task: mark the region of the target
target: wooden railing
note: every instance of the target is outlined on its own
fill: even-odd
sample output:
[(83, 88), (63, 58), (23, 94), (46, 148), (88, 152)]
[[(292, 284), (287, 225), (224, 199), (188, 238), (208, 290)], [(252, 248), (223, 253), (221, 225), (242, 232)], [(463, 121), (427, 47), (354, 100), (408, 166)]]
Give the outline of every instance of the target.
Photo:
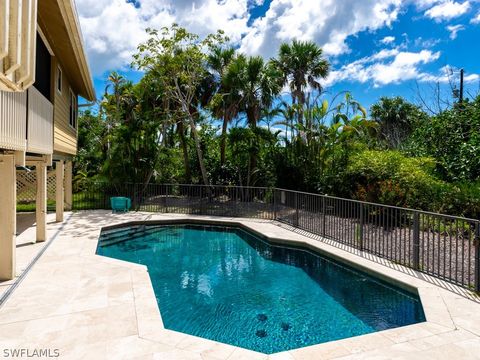
[(0, 91), (0, 149), (20, 151), (26, 151), (41, 154), (53, 154), (53, 104), (41, 94), (36, 88), (32, 86), (26, 92), (6, 92)]
[(22, 151), (26, 151), (26, 137), (27, 99), (27, 92), (17, 93), (0, 91), (0, 149), (4, 149)]
[(53, 153), (53, 104), (39, 92), (34, 86), (28, 89), (28, 110), (27, 133), (27, 151), (29, 152), (43, 154), (49, 154)]

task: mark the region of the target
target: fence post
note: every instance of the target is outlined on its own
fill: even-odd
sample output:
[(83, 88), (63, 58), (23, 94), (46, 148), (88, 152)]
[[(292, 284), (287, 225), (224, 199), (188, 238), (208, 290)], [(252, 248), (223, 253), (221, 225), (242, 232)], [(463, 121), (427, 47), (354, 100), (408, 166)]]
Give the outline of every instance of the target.
[(359, 248), (362, 252), (364, 248), (364, 205), (361, 203), (359, 203), (360, 207), (359, 218)]
[(413, 267), (416, 271), (420, 269), (420, 215), (418, 212), (414, 212), (413, 219)]
[(273, 188), (273, 220), (275, 221), (277, 218), (277, 192), (275, 188)]
[(322, 195), (322, 236), (325, 237), (326, 233), (326, 196), (324, 195)]
[(200, 210), (200, 215), (205, 215), (205, 206), (203, 198), (204, 198), (204, 185), (200, 185), (200, 207), (199, 212)]
[[(102, 198), (103, 204), (102, 209), (109, 209), (109, 205), (110, 205), (108, 200), (109, 196), (110, 195), (106, 195), (108, 194), (106, 193), (111, 191), (111, 186), (105, 186), (104, 188), (102, 192)], [(105, 187), (109, 190), (105, 191)]]
[(475, 291), (480, 293), (480, 222), (477, 222), (476, 225), (474, 241), (475, 251)]
[(165, 185), (166, 188), (165, 195), (166, 193), (165, 198), (165, 212), (168, 213), (168, 204), (169, 190), (168, 192), (169, 188), (169, 184)]
[(298, 196), (298, 192), (295, 192), (294, 205), (295, 203), (295, 213), (294, 226), (297, 227), (298, 227), (299, 223), (299, 211)]
[(132, 204), (132, 208), (136, 211), (138, 210), (137, 207), (137, 189), (138, 185), (139, 184), (135, 183), (133, 185), (133, 193), (131, 195)]

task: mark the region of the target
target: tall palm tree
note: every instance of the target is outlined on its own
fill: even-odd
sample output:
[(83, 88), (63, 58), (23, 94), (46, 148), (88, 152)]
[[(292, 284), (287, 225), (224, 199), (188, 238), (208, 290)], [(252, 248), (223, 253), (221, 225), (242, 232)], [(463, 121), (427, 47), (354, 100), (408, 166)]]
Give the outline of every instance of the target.
[(215, 47), (208, 56), (207, 60), (211, 71), (214, 75), (217, 86), (216, 93), (209, 104), (214, 116), (223, 120), (221, 136), (220, 151), (220, 161), (222, 166), (225, 162), (226, 144), (226, 134), (228, 125), (237, 114), (238, 112), (238, 107), (234, 105), (238, 102), (232, 96), (227, 84), (224, 81), (224, 77), (227, 69), (235, 54), (235, 48), (229, 48)]
[(255, 128), (261, 117), (263, 110), (270, 108), (274, 100), (281, 91), (282, 83), (282, 78), (280, 72), (273, 66), (269, 63), (265, 63), (260, 56), (248, 57), (242, 54), (235, 57), (229, 66), (225, 74), (224, 81), (230, 90), (232, 95), (237, 98), (239, 110), (245, 113), (248, 125), (252, 128)]
[[(233, 99), (237, 99), (237, 108), (246, 115), (248, 125), (254, 132), (257, 125), (266, 109), (270, 109), (274, 100), (281, 91), (283, 80), (280, 71), (270, 63), (265, 63), (262, 57), (250, 57), (240, 54), (233, 59), (229, 65), (224, 77), (224, 83), (230, 89), (230, 93)], [(252, 181), (252, 176), (257, 166), (257, 157), (256, 144), (252, 144), (252, 150), (250, 154), (249, 168), (247, 182), (247, 187)]]
[(319, 79), (328, 77), (330, 67), (329, 63), (323, 56), (323, 51), (318, 45), (313, 42), (306, 41), (306, 42), (294, 40), (291, 44), (283, 43), (280, 47), (278, 55), (278, 59), (272, 59), (272, 63), (282, 72), (284, 83), (289, 85), (292, 97), (292, 104), (299, 104), (298, 119), (298, 124), (303, 125), (303, 109), (306, 102), (307, 94), (306, 96), (308, 86), (315, 90), (321, 90), (321, 86)]
[(115, 72), (111, 72), (107, 79), (108, 83), (105, 89), (105, 98), (108, 94), (108, 91), (111, 86), (113, 89), (113, 96), (115, 100), (115, 108), (116, 106), (115, 115), (115, 119), (118, 123), (120, 120), (120, 106), (122, 91), (122, 87), (125, 85), (126, 81), (125, 77), (114, 71)]

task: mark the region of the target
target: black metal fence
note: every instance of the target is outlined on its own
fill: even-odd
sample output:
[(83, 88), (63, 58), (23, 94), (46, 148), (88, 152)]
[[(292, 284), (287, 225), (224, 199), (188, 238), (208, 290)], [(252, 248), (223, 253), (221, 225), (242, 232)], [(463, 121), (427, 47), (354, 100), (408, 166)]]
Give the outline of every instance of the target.
[(274, 220), (288, 224), (294, 227), (378, 256), (470, 289), (480, 292), (480, 221), (476, 220), (415, 210), (277, 188), (164, 184), (150, 184), (146, 186), (139, 184), (128, 184), (117, 186), (101, 183), (91, 184), (81, 192), (74, 194), (74, 209), (80, 210), (95, 209), (110, 209), (110, 197), (115, 196), (131, 197), (134, 209), (139, 211), (251, 218)]

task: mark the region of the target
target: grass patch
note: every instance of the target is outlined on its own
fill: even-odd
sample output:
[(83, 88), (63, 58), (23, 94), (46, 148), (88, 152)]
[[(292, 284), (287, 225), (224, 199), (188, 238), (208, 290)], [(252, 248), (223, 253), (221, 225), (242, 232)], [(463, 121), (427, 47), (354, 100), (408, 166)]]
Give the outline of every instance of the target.
[[(35, 212), (36, 210), (36, 206), (35, 202), (31, 202), (29, 203), (20, 203), (16, 205), (16, 211), (19, 212)], [(55, 201), (51, 200), (47, 200), (47, 211), (51, 211), (55, 210)]]

